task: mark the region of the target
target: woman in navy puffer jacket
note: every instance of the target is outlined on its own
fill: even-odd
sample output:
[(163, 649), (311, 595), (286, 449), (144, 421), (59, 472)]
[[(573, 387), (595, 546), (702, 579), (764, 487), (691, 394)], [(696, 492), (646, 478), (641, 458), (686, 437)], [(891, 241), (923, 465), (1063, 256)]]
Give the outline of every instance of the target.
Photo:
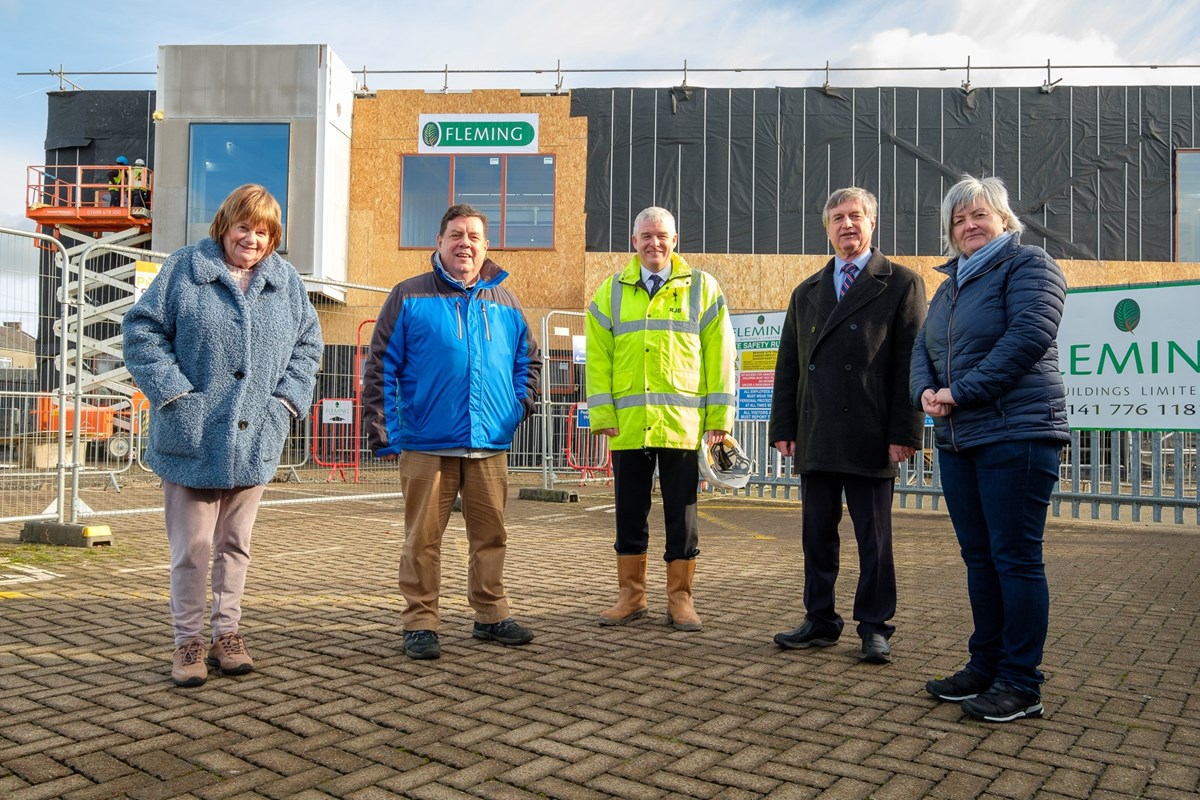
[(1019, 244), (1023, 226), (1009, 205), (1006, 188), (998, 178), (963, 177), (947, 194), (940, 210), (951, 260), (937, 269), (948, 276), (936, 292), (912, 353), (910, 391), (913, 404), (933, 418), (943, 492), (966, 566), (974, 630), (969, 641), (970, 661), (956, 675), (927, 682), (927, 692), (941, 700), (961, 703), (966, 714), (992, 723), (1042, 715), (1040, 666), (1048, 625), (1049, 595), (1042, 553), (1043, 533), (1051, 494), (1058, 479), (1061, 447), (1069, 440), (1064, 388), (1058, 365), (1056, 338), (1065, 300), (1065, 281), (1057, 263), (1041, 248)]

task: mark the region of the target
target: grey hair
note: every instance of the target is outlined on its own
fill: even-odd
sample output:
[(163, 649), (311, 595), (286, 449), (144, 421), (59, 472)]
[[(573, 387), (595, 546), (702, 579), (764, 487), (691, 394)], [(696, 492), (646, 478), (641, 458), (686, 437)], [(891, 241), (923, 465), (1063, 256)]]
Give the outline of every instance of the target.
[(878, 211), (878, 202), (875, 196), (868, 190), (858, 187), (851, 186), (835, 190), (826, 201), (822, 214), (822, 224), (827, 227), (829, 223), (829, 215), (832, 209), (848, 201), (855, 201), (859, 202), (867, 216), (872, 220), (876, 219)]
[(666, 223), (672, 232), (677, 233), (675, 218), (669, 211), (663, 208), (651, 206), (641, 211), (634, 220), (633, 230), (635, 234), (642, 222), (657, 222)]
[(1026, 228), (1010, 206), (1008, 193), (1003, 181), (997, 177), (976, 178), (965, 173), (960, 180), (949, 189), (942, 202), (941, 209), (941, 220), (943, 231), (943, 240), (947, 253), (952, 256), (958, 256), (963, 253), (953, 240), (952, 221), (956, 209), (966, 204), (983, 201), (1002, 217), (1006, 231), (1020, 233)]

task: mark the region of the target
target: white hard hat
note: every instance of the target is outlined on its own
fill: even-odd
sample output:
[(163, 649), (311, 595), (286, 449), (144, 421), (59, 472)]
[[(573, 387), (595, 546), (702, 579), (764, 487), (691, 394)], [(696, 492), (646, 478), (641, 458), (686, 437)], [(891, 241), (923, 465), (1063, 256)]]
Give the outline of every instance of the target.
[(714, 445), (701, 444), (698, 461), (701, 478), (717, 488), (734, 489), (745, 487), (749, 481), (753, 465), (733, 437), (727, 434), (723, 441)]
[(140, 166), (144, 166), (145, 164), (144, 160), (140, 158), (139, 158), (135, 160), (134, 164)]

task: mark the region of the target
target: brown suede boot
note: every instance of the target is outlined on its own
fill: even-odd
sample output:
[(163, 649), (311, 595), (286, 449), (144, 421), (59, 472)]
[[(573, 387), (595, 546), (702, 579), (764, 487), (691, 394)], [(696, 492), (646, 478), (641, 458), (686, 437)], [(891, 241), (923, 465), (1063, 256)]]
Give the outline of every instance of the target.
[(694, 608), (691, 591), (695, 565), (694, 559), (690, 560), (678, 559), (667, 563), (668, 624), (681, 631), (699, 631), (702, 627), (701, 621)]
[(597, 621), (600, 626), (621, 625), (647, 616), (646, 580), (647, 554), (639, 555), (617, 555), (617, 565), (619, 592), (618, 599), (615, 605), (602, 613)]

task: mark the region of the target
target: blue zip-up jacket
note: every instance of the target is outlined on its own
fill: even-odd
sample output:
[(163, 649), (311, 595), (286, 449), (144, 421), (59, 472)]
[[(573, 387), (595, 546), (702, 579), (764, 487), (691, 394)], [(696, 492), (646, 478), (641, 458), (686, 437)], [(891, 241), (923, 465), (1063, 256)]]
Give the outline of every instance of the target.
[(1066, 285), (1063, 273), (1055, 261), (1041, 248), (1021, 244), (1015, 234), (979, 272), (957, 285), (957, 257), (937, 269), (948, 276), (935, 293), (923, 327), (913, 346), (910, 375), (910, 401), (920, 410), (923, 390), (949, 387), (956, 404), (950, 416), (934, 419), (937, 448), (956, 451), (1001, 441), (1040, 439), (1070, 441), (1064, 386), (1059, 369), (1056, 337), (1064, 306)]
[(500, 284), (509, 275), (494, 262), (486, 259), (474, 286), (466, 290), (431, 256), (431, 271), (400, 282), (389, 294), (376, 320), (363, 380), (363, 423), (371, 451), (382, 457), (403, 451), (474, 450), (508, 450), (519, 423), (535, 409), (542, 364), (538, 346), (517, 298)]

